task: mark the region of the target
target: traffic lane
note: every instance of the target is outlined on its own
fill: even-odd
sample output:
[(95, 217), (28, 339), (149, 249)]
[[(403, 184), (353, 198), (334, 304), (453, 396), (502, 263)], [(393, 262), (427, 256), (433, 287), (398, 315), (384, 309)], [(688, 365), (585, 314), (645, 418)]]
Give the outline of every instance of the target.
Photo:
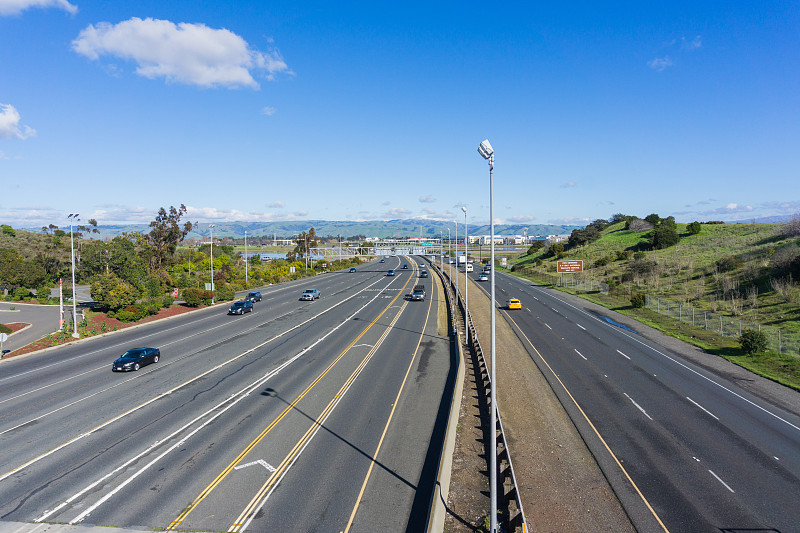
[[(136, 416), (141, 416), (142, 420), (139, 422), (135, 421), (133, 417), (129, 417), (130, 427), (134, 428), (141, 427), (156, 426), (156, 422), (149, 422), (152, 417), (160, 423), (166, 423), (168, 428), (179, 425), (183, 419), (193, 416), (195, 413), (186, 415), (179, 413), (172, 423), (173, 417), (167, 417), (166, 415), (177, 411), (176, 403), (179, 407), (183, 407), (183, 402), (193, 406), (205, 405), (211, 401), (207, 399), (208, 391), (220, 390), (219, 396), (224, 397), (228, 395), (228, 389), (221, 390), (221, 387), (209, 387), (208, 384), (202, 385), (200, 391), (187, 388), (187, 389), (176, 391), (168, 397), (174, 401), (160, 403), (161, 408), (167, 411), (162, 414), (154, 415), (149, 412), (140, 411)], [(49, 482), (46, 477), (47, 472), (59, 472), (59, 468), (73, 469), (70, 465), (77, 464), (81, 464), (82, 453), (76, 451), (73, 459), (60, 462), (53, 465), (47, 465), (43, 462), (42, 469), (45, 473), (45, 480), (41, 483), (45, 483), (48, 490), (56, 483), (51, 480)], [(117, 431), (121, 432), (116, 434), (110, 443), (91, 445), (92, 449), (96, 449), (113, 448), (119, 450), (123, 445), (115, 439), (121, 439), (125, 442), (129, 441), (126, 435), (138, 433), (138, 430), (124, 429), (117, 430), (116, 428), (122, 426), (118, 424), (113, 431), (105, 431), (105, 434), (111, 435)], [(102, 465), (102, 468), (98, 467), (98, 462), (95, 457), (90, 463), (93, 469), (100, 471), (109, 470), (112, 465)], [(298, 339), (299, 344), (295, 347), (298, 349), (307, 344), (306, 337)], [(73, 486), (77, 486), (77, 483), (66, 482), (67, 491)], [(226, 376), (224, 380), (218, 378), (218, 381), (230, 381), (230, 376)], [(245, 373), (238, 369), (235, 373), (241, 376)], [(34, 493), (38, 494), (45, 491), (38, 489)], [(183, 505), (187, 499), (182, 497), (181, 501)], [(62, 477), (58, 475), (57, 480), (62, 482)], [(166, 428), (161, 434), (168, 434)], [(73, 448), (69, 451), (72, 453), (77, 448)], [(186, 400), (181, 399), (188, 396)], [(149, 446), (150, 441), (146, 442)], [(253, 365), (247, 364), (248, 367)], [(151, 427), (154, 431), (155, 427)], [(26, 504), (28, 500), (26, 497)]]
[[(614, 398), (610, 403), (637, 409), (632, 414), (655, 420), (664, 425), (656, 438), (644, 431), (639, 441), (640, 448), (652, 455), (667, 442), (677, 443), (677, 447), (664, 454), (653, 468), (669, 473), (676, 487), (668, 505), (670, 514), (681, 516), (696, 514), (699, 521), (739, 517), (739, 524), (749, 523), (762, 524), (781, 520), (780, 511), (786, 501), (781, 497), (775, 506), (770, 502), (760, 502), (763, 491), (751, 490), (755, 484), (768, 491), (784, 484), (779, 478), (772, 479), (763, 473), (764, 469), (775, 470), (770, 457), (762, 453), (753, 458), (754, 447), (746, 440), (724, 428), (721, 435), (709, 431), (707, 413), (689, 403), (683, 395), (675, 392), (677, 385), (664, 386), (664, 378), (675, 371), (676, 367), (656, 358), (661, 367), (655, 372), (623, 363), (628, 356), (616, 350), (611, 354), (585, 335), (577, 335), (572, 324), (566, 324), (566, 331), (550, 333), (562, 338), (588, 340), (581, 345), (562, 348), (560, 352), (566, 355), (566, 361), (559, 366), (557, 357), (551, 357), (550, 362), (564, 381), (572, 383), (570, 390), (579, 398), (579, 403), (591, 413), (590, 417), (598, 427), (613, 427), (595, 407), (602, 404), (606, 397)], [(743, 506), (728, 499), (730, 489), (721, 476), (737, 480), (742, 478), (742, 471), (752, 465), (752, 475), (760, 476), (759, 481), (742, 488), (739, 492), (753, 492), (743, 499), (749, 502)], [(614, 436), (603, 432), (615, 451), (630, 465), (652, 464), (653, 457), (641, 457), (635, 461), (625, 451), (636, 429), (634, 425), (627, 430), (621, 442), (614, 442)], [(675, 462), (684, 458), (689, 461), (688, 471), (694, 470), (699, 456), (705, 457), (708, 464), (716, 464), (716, 470), (693, 472), (680, 476)], [(709, 492), (701, 492), (695, 500), (687, 501), (681, 495), (693, 492), (687, 485), (705, 484)], [(624, 384), (628, 392), (617, 390), (597, 390), (615, 379)], [(628, 350), (634, 360), (646, 359), (651, 352), (645, 349), (640, 352), (635, 345)], [(696, 376), (691, 373), (688, 377), (684, 374), (665, 381), (681, 384)], [(796, 492), (796, 484), (792, 482), (785, 486), (785, 492), (791, 495)], [(618, 376), (611, 367), (627, 370), (623, 376)], [(654, 492), (664, 493), (664, 486), (651, 487)], [(642, 479), (652, 478), (651, 468), (644, 468), (650, 475), (643, 475)], [(727, 463), (719, 461), (726, 454), (732, 457)], [(680, 507), (675, 502), (683, 501), (683, 512), (675, 512)], [(644, 379), (631, 375), (630, 368), (639, 373)], [(744, 467), (739, 466), (745, 456), (749, 459)], [(527, 327), (531, 335), (535, 336), (534, 327)], [(674, 419), (674, 413), (680, 413), (678, 421)], [(523, 323), (524, 314), (516, 319)], [(784, 471), (791, 479), (795, 474)], [(596, 366), (595, 371), (584, 371)], [(718, 448), (725, 442), (724, 450)], [(545, 352), (543, 345), (538, 350)]]
[[(0, 419), (0, 429), (4, 419), (13, 415), (22, 416), (11, 404), (16, 399), (18, 409), (24, 409), (32, 419), (35, 413), (52, 412), (61, 395), (60, 388), (70, 393), (92, 385), (97, 376), (109, 370), (112, 361), (126, 349), (133, 346), (148, 345), (161, 347), (163, 364), (171, 364), (202, 347), (265, 327), (269, 322), (277, 322), (285, 315), (292, 315), (289, 321), (302, 318), (304, 309), (322, 311), (342, 301), (330, 296), (323, 305), (314, 305), (310, 302), (299, 303), (283, 288), (283, 298), (279, 301), (277, 296), (273, 296), (274, 304), (268, 307), (259, 301), (252, 313), (239, 317), (226, 316), (225, 308), (215, 308), (213, 314), (207, 311), (188, 322), (154, 325), (136, 333), (128, 331), (120, 337), (110, 336), (82, 346), (66, 347), (58, 353), (59, 361), (53, 362), (51, 357), (35, 361), (27, 361), (6, 367), (10, 372), (2, 378), (3, 390), (0, 402), (5, 408)], [(41, 392), (39, 403), (30, 395), (31, 390)], [(131, 339), (134, 335), (138, 336), (135, 344)]]
[[(350, 394), (337, 389), (347, 382), (346, 373), (354, 371), (366, 355), (377, 346), (388, 326), (385, 322), (392, 322), (392, 314), (399, 311), (396, 305), (391, 305), (364, 337), (355, 339), (352, 349), (347, 351), (346, 355), (316, 387), (313, 395), (307, 395), (298, 401), (282, 387), (274, 388), (267, 392), (280, 405), (286, 405), (288, 410), (279, 431), (269, 433), (261, 442), (248, 444), (251, 448), (247, 457), (241, 460), (242, 471), (230, 472), (216, 488), (186, 516), (179, 516), (180, 523), (174, 526), (207, 529), (228, 528), (252, 495), (256, 495), (265, 482), (273, 484), (262, 490), (272, 490), (278, 481), (269, 476), (278, 476), (291, 466), (298, 454), (302, 453), (304, 462), (309, 453), (304, 451), (307, 443), (304, 439), (318, 438), (318, 432), (324, 432), (328, 420), (321, 417), (331, 408), (336, 411), (339, 407), (332, 407), (331, 399), (346, 397)], [(275, 474), (258, 460), (262, 460), (279, 471)], [(248, 479), (251, 486), (248, 492), (244, 490)], [(299, 500), (294, 498), (291, 507), (296, 507)], [(287, 485), (285, 479), (281, 484), (281, 492)], [(307, 505), (304, 501), (303, 513), (308, 513)], [(362, 382), (360, 375), (356, 383)], [(307, 432), (314, 433), (313, 438)], [(366, 325), (360, 322), (362, 328)]]
[[(546, 328), (556, 327), (555, 335), (569, 336), (576, 345), (575, 350), (585, 353), (597, 353), (608, 357), (609, 364), (630, 362), (630, 368), (642, 372), (645, 378), (658, 376), (658, 380), (664, 382), (669, 390), (677, 391), (684, 402), (684, 408), (707, 412), (724, 413), (723, 422), (742, 439), (757, 446), (769, 457), (780, 456), (787, 458), (781, 465), (791, 470), (794, 476), (800, 474), (800, 463), (797, 455), (787, 451), (800, 447), (800, 417), (742, 389), (725, 377), (711, 372), (648, 340), (641, 338), (633, 332), (616, 327), (589, 314), (585, 314), (574, 320), (570, 317), (568, 304), (561, 320), (555, 319), (546, 323)], [(548, 305), (533, 306), (532, 312), (539, 310), (547, 314)], [(635, 383), (634, 376), (622, 377), (623, 382)], [(647, 388), (640, 393), (647, 395)]]
[[(436, 337), (435, 311), (424, 336), (420, 337), (419, 319), (421, 302), (408, 302), (404, 313), (374, 358), (367, 366), (278, 488), (270, 497), (252, 525), (254, 530), (266, 530), (275, 525), (291, 523), (298, 531), (325, 528), (345, 530), (351, 515), (356, 513), (352, 531), (366, 531), (406, 529), (406, 520), (411, 531), (424, 529), (432, 482), (420, 478), (435, 476), (435, 472), (422, 472), (425, 465), (430, 467), (431, 447), (436, 448), (436, 459), (442, 443), (430, 440), (440, 403), (450, 401), (444, 386), (450, 369), (449, 340)], [(371, 475), (363, 494), (359, 497), (363, 482), (371, 469)], [(384, 429), (391, 415), (392, 420), (384, 437)], [(300, 499), (304, 502), (302, 508), (295, 505)], [(422, 341), (418, 350), (413, 345)], [(374, 457), (380, 443), (380, 452)]]
[[(259, 337), (248, 344), (248, 336), (240, 335), (230, 336), (227, 341), (217, 340), (215, 344), (208, 344), (202, 339), (193, 346), (186, 346), (191, 350), (183, 357), (145, 367), (140, 372), (128, 374), (112, 374), (112, 380), (117, 379), (133, 388), (129, 390), (124, 387), (109, 386), (104, 390), (111, 397), (105, 402), (103, 412), (110, 416), (118, 415), (131, 408), (126, 399), (120, 406), (117, 399), (139, 398), (143, 388), (141, 384), (151, 380), (155, 383), (154, 390), (159, 391), (174, 387), (215, 366), (220, 364), (220, 353), (224, 353), (225, 342), (234, 343), (237, 350), (246, 350), (261, 341), (262, 330), (252, 334)], [(69, 411), (64, 411), (47, 427), (52, 428), (55, 440), (61, 439), (64, 434), (76, 434), (73, 424), (84, 416), (92, 416), (84, 407), (71, 400), (72, 415), (67, 416)], [(302, 343), (311, 334), (316, 334), (324, 323), (318, 320), (315, 315), (310, 315), (305, 326), (295, 333), (287, 332), (285, 343), (294, 336), (299, 337)], [(266, 331), (266, 335), (281, 335), (286, 325), (273, 325), (275, 331)], [(22, 427), (13, 433), (19, 443), (19, 437), (26, 439)], [(48, 442), (46, 436), (36, 431), (38, 442), (43, 443)], [(9, 436), (5, 434), (7, 449), (13, 449), (12, 444), (8, 442)], [(23, 450), (27, 445), (27, 440), (22, 440), (20, 446)], [(353, 298), (352, 305), (364, 305)], [(28, 429), (33, 430), (34, 424), (29, 424)], [(166, 367), (172, 367), (168, 372)]]

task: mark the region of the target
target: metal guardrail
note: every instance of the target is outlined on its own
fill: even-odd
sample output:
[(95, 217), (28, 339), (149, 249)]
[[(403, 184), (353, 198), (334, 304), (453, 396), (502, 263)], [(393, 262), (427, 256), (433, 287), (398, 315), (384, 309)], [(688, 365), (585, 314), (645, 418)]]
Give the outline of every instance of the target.
[[(526, 531), (526, 520), (518, 492), (516, 478), (503, 428), (500, 413), (497, 409), (497, 426), (495, 430), (495, 448), (497, 452), (498, 466), (497, 480), (502, 498), (502, 504), (501, 509), (507, 510), (509, 531)], [(460, 292), (450, 277), (446, 275), (443, 269), (432, 262), (433, 267), (437, 270), (441, 278), (449, 280), (448, 296), (452, 299), (451, 292), (455, 294), (457, 304), (463, 316), (467, 316), (466, 343), (477, 355), (481, 365), (481, 375), (484, 388), (490, 389), (492, 385), (484, 352), (480, 344), (471, 316), (466, 312), (465, 303)], [(455, 313), (452, 313), (453, 321), (455, 321)], [(452, 326), (457, 330), (455, 322)], [(496, 409), (496, 405), (489, 407)]]

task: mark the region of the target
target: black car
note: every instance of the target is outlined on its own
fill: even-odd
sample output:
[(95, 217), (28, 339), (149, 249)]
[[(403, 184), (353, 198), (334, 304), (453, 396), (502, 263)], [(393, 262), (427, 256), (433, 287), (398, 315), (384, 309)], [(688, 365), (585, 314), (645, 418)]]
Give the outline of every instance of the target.
[(160, 358), (160, 350), (157, 348), (142, 347), (133, 349), (127, 351), (112, 363), (112, 371), (137, 371), (142, 366), (152, 363), (157, 363)]
[(253, 302), (249, 299), (237, 301), (232, 304), (227, 314), (240, 315), (252, 311), (253, 307)]
[(350, 273), (354, 273), (358, 271), (357, 270), (355, 267), (351, 267), (349, 270)]
[(381, 263), (385, 263), (385, 259), (381, 259), (380, 262)]
[(404, 264), (402, 268), (403, 269), (407, 269), (409, 268), (408, 264)]
[(250, 300), (254, 302), (258, 302), (262, 301), (262, 296), (260, 292), (258, 291), (251, 291), (253, 292), (249, 292), (245, 299)]
[(387, 271), (387, 276), (394, 276), (395, 274), (394, 268)]

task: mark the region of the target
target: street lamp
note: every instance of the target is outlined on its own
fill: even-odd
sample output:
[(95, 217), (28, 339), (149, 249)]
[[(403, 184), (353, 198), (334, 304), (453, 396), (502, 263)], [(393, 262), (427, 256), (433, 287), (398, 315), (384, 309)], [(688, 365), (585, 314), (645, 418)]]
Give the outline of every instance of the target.
[(452, 271), (450, 255), (451, 251), (451, 243), (450, 228), (448, 227), (448, 275), (452, 280)]
[(248, 285), (248, 261), (247, 246), (247, 242), (246, 238), (247, 236), (247, 232), (245, 229), (244, 233), (245, 255), (246, 280), (246, 288)]
[(70, 224), (71, 253), (72, 273), (72, 289), (73, 311), (73, 332), (72, 336), (77, 339), (81, 337), (80, 336), (77, 331), (77, 324), (76, 303), (77, 297), (75, 283), (75, 258), (74, 251), (73, 228), (73, 223), (78, 220), (79, 214), (75, 213), (76, 214), (69, 214), (68, 217)]
[(491, 363), (490, 381), (491, 379), (490, 400), (491, 405), (490, 412), (490, 434), (493, 441), (490, 456), (490, 494), (491, 498), (490, 515), (490, 533), (497, 533), (497, 444), (495, 434), (497, 423), (497, 413), (496, 392), (497, 388), (496, 375), (496, 350), (495, 327), (495, 253), (493, 203), (493, 164), (494, 160), (493, 149), (487, 138), (479, 144), (478, 151), (482, 157), (488, 161), (490, 172), (490, 263), (491, 267), (490, 274), (490, 305), (491, 327), (491, 347), (490, 351)]
[(469, 327), (468, 323), (469, 319), (468, 296), (468, 267), (469, 263), (468, 258), (468, 242), (467, 219), (467, 210), (465, 206), (460, 207), (464, 213), (465, 219), (464, 227), (465, 241), (465, 331), (468, 339), (469, 337)]
[(213, 305), (215, 301), (214, 295), (215, 297), (214, 290), (215, 286), (214, 285), (213, 262), (213, 228), (216, 227), (214, 223), (209, 226), (210, 232), (210, 257), (211, 279), (212, 303)]
[(456, 283), (456, 295), (458, 296), (460, 292), (460, 289), (458, 281), (458, 269), (459, 265), (458, 260), (458, 240), (457, 225), (458, 221), (456, 218), (455, 223), (455, 243), (456, 277), (455, 279)]

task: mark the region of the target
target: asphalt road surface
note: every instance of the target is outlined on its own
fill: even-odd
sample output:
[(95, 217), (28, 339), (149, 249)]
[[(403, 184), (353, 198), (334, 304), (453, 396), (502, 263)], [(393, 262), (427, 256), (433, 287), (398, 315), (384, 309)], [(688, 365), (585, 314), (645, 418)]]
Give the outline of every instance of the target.
[[(504, 312), (581, 432), (637, 528), (642, 531), (700, 532), (705, 531), (800, 531), (800, 417), (796, 392), (785, 389), (790, 401), (773, 402), (752, 387), (741, 387), (737, 379), (713, 369), (649, 339), (609, 314), (569, 296), (499, 273), (496, 278), (498, 304), (503, 305), (507, 298), (519, 298), (524, 309)], [(480, 286), (488, 292), (488, 282)]]
[[(0, 364), (0, 521), (58, 523), (177, 530), (226, 531), (419, 531), (424, 529), (456, 367), (448, 337), (440, 335), (437, 321), (438, 291), (430, 289), (424, 302), (410, 302), (405, 296), (418, 281), (414, 261), (388, 257), (386, 264), (366, 264), (355, 273), (339, 272), (265, 289), (252, 314), (226, 316), (227, 307), (214, 307), (30, 357), (7, 360)], [(111, 362), (127, 348), (152, 345), (161, 349), (161, 361), (129, 373), (111, 372)], [(297, 301), (307, 287), (318, 287), (323, 297), (314, 301)], [(389, 278), (385, 270), (406, 263), (411, 267)], [(426, 278), (426, 285), (433, 289), (434, 278)]]

